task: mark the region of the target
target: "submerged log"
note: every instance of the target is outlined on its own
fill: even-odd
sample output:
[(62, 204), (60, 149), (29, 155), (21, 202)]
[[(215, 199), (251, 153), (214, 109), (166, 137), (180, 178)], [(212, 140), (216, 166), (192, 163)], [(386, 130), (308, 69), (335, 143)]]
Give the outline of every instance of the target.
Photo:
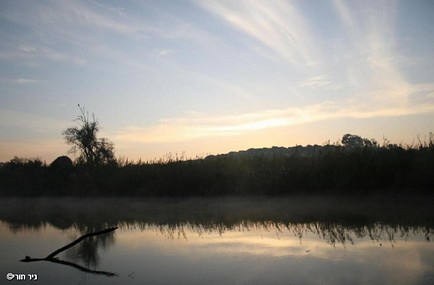
[(114, 227), (116, 228), (111, 228), (101, 231), (87, 234), (82, 236), (76, 240), (69, 244), (53, 252), (46, 257), (48, 258), (52, 258), (61, 252), (62, 252), (71, 247), (77, 244), (83, 240), (89, 237), (104, 234), (115, 230), (119, 227)]
[(100, 274), (108, 276), (117, 276), (117, 274), (109, 272), (93, 270), (87, 268), (72, 262), (60, 260), (56, 255), (72, 247), (85, 239), (89, 237), (105, 234), (114, 231), (119, 227), (113, 227), (115, 228), (110, 228), (100, 231), (86, 234), (80, 237), (74, 241), (56, 250), (48, 255), (44, 258), (31, 258), (29, 255), (19, 261), (23, 262), (27, 262), (46, 261), (71, 266), (85, 272), (96, 274)]

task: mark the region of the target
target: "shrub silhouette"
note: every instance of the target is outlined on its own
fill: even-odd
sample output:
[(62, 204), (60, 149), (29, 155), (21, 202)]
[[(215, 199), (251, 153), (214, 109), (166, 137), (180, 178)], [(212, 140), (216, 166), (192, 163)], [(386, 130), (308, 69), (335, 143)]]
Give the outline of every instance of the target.
[(73, 127), (67, 128), (63, 133), (66, 142), (72, 146), (70, 152), (79, 154), (77, 162), (81, 164), (93, 165), (91, 166), (113, 163), (115, 162), (114, 149), (114, 144), (105, 138), (98, 138), (97, 135), (100, 129), (99, 123), (94, 114), (92, 114), (92, 118), (89, 117), (89, 113), (85, 109), (85, 108), (78, 105), (81, 113), (75, 120), (80, 125)]

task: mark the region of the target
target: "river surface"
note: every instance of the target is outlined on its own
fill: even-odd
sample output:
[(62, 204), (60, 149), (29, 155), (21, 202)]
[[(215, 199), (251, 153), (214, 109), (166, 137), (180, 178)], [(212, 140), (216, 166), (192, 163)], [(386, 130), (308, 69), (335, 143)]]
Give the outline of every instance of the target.
[[(4, 199), (0, 202), (0, 284), (434, 284), (434, 218), (430, 202), (423, 199), (402, 199), (391, 202), (384, 198), (356, 199), (308, 197), (268, 198), (232, 198), (206, 199), (196, 198), (183, 200), (167, 199)], [(27, 256), (31, 259), (43, 258), (86, 234), (98, 232), (113, 227), (118, 229), (102, 234), (89, 237), (56, 255), (54, 260), (21, 261)]]

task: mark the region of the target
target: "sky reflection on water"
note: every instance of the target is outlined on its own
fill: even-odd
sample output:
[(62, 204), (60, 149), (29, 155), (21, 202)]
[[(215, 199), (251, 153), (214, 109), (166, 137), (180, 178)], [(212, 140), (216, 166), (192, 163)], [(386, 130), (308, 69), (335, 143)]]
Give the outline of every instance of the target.
[[(112, 233), (91, 238), (60, 254), (59, 258), (91, 269), (117, 273), (117, 278), (86, 273), (69, 266), (44, 261), (28, 263), (18, 262), (27, 255), (33, 258), (45, 256), (91, 230), (109, 226), (114, 222), (98, 214), (101, 223), (96, 224), (87, 211), (80, 213), (92, 220), (77, 220), (69, 226), (60, 228), (53, 225), (48, 218), (39, 217), (39, 221), (15, 218), (12, 222), (9, 213), (0, 211), (0, 284), (5, 283), (7, 272), (28, 274), (37, 273), (41, 284), (97, 284), (392, 284), (428, 284), (434, 281), (434, 262), (433, 227), (428, 224), (413, 224), (410, 219), (405, 223), (353, 223), (316, 219), (293, 222), (289, 219), (247, 219), (230, 220), (217, 219), (209, 213), (203, 213), (208, 219), (190, 221), (186, 216), (178, 215), (177, 221), (148, 217), (131, 219), (120, 213), (117, 222), (119, 229)], [(63, 225), (58, 219), (65, 218), (65, 208), (60, 207), (56, 221)], [(28, 279), (20, 284), (37, 284)], [(19, 281), (11, 281), (7, 284), (12, 284)]]
[(22, 264), (17, 261), (26, 255), (43, 257), (52, 251), (76, 238), (79, 233), (73, 229), (59, 230), (49, 225), (38, 231), (34, 230), (25, 230), (12, 232), (6, 223), (2, 223), (1, 232), (2, 276), (8, 272), (37, 273), (44, 284), (54, 284), (60, 280), (66, 280), (66, 284), (140, 284), (144, 282), (148, 284), (341, 284), (422, 284), (424, 279), (433, 281), (434, 249), (432, 243), (425, 240), (424, 235), (410, 234), (406, 239), (398, 238), (392, 242), (385, 240), (375, 241), (368, 237), (357, 238), (353, 236), (353, 243), (344, 243), (331, 244), (320, 238), (317, 234), (306, 232), (301, 239), (287, 228), (266, 227), (258, 225), (247, 229), (242, 227), (222, 233), (218, 231), (199, 232), (185, 224), (177, 233), (173, 228), (157, 225), (120, 227), (103, 247), (101, 242), (93, 242), (94, 247), (90, 250), (95, 256), (79, 254), (76, 248), (60, 255), (61, 259), (70, 260), (94, 269), (116, 272), (120, 276), (111, 278), (96, 276), (57, 264)]

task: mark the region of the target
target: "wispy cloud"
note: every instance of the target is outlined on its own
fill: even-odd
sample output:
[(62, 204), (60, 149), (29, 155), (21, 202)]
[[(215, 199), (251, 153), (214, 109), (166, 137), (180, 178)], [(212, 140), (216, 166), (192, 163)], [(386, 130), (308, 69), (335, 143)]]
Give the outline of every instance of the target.
[[(403, 75), (398, 63), (400, 57), (395, 50), (395, 21), (397, 6), (393, 1), (387, 1), (349, 2), (338, 0), (333, 2), (334, 11), (339, 18), (341, 25), (330, 27), (340, 32), (338, 37), (334, 36), (322, 41), (320, 33), (326, 28), (319, 26), (322, 22), (306, 18), (306, 12), (299, 4), (285, 1), (275, 1), (266, 3), (262, 1), (242, 1), (230, 2), (200, 1), (196, 2), (209, 12), (216, 15), (234, 28), (251, 36), (267, 47), (281, 58), (287, 61), (293, 72), (307, 79), (298, 81), (297, 87), (305, 89), (342, 90), (342, 98), (353, 96), (357, 97), (364, 96), (366, 100), (375, 100), (379, 90), (390, 90), (381, 94), (391, 101), (406, 101), (406, 92), (397, 92), (397, 90), (405, 90), (413, 88)], [(258, 49), (262, 54), (264, 49)], [(335, 82), (337, 77), (340, 82)], [(315, 68), (309, 68), (314, 64)]]
[[(430, 104), (425, 103), (406, 105), (400, 103), (387, 105), (379, 100), (377, 107), (370, 102), (365, 102), (352, 98), (344, 101), (327, 101), (305, 107), (267, 110), (251, 113), (211, 117), (204, 114), (192, 113), (182, 117), (170, 118), (161, 121), (157, 124), (149, 127), (129, 126), (115, 136), (115, 141), (126, 142), (155, 143), (161, 143), (187, 141), (204, 138), (232, 136), (243, 135), (253, 131), (308, 123), (343, 118), (352, 118), (363, 119), (381, 117), (394, 117), (434, 112), (434, 101)], [(402, 90), (407, 97), (409, 93), (421, 91), (415, 88), (414, 90)], [(434, 86), (426, 86), (426, 90), (434, 91)], [(379, 90), (378, 98), (383, 98), (384, 94)]]
[(172, 49), (163, 49), (159, 51), (158, 50), (158, 55), (161, 57), (165, 57), (176, 53), (176, 51)]
[(0, 79), (1, 84), (2, 83), (11, 84), (20, 84), (18, 85), (27, 84), (33, 84), (45, 82), (45, 81), (35, 79), (25, 78), (18, 78), (16, 79)]
[(83, 65), (87, 63), (87, 60), (83, 56), (79, 56), (72, 53), (67, 53), (51, 48), (39, 45), (39, 47), (19, 47), (15, 49), (0, 51), (0, 60), (16, 61), (18, 60), (24, 62), (29, 65), (34, 65), (38, 61), (42, 61), (45, 63), (47, 60), (53, 62), (66, 62), (71, 63), (77, 65)]
[(287, 1), (273, 1), (272, 3), (261, 1), (197, 1), (198, 4), (202, 6), (211, 13), (215, 14), (234, 27), (248, 34), (292, 64), (297, 65), (312, 65), (316, 61), (314, 49), (314, 45), (311, 38), (313, 31), (310, 29), (309, 24), (300, 12), (298, 11), (296, 6)]
[(304, 87), (314, 89), (333, 90), (337, 90), (341, 88), (343, 84), (338, 84), (334, 83), (324, 75), (319, 75), (321, 76), (315, 76), (310, 78), (306, 80), (300, 81), (297, 86), (304, 88)]
[[(349, 40), (349, 45), (347, 51), (350, 55), (342, 66), (346, 69), (346, 73), (342, 74), (343, 78), (347, 79), (348, 84), (352, 84), (354, 88), (363, 88), (363, 86), (369, 85), (371, 90), (405, 88), (409, 88), (409, 84), (400, 70), (397, 62), (399, 57), (394, 49), (396, 40), (395, 39), (396, 3), (393, 1), (385, 1), (349, 2), (338, 0), (334, 0), (334, 6), (341, 20), (343, 29), (346, 33)], [(405, 100), (404, 96), (400, 98), (394, 97), (393, 100)], [(386, 14), (381, 11), (388, 11)]]
[[(203, 45), (208, 45), (212, 37), (199, 26), (193, 25), (180, 15), (174, 15), (164, 9), (164, 5), (152, 5), (140, 2), (124, 2), (121, 7), (90, 1), (49, 1), (45, 3), (38, 2), (16, 3), (11, 10), (0, 11), (0, 17), (12, 25), (19, 26), (26, 30), (25, 36), (17, 36), (12, 33), (8, 34), (8, 41), (0, 43), (0, 60), (21, 61), (29, 64), (44, 63), (46, 59), (56, 62), (65, 62), (78, 65), (91, 64), (97, 66), (102, 63), (112, 62), (141, 70), (155, 54), (155, 49), (159, 50), (158, 55), (165, 56), (176, 52), (176, 46), (182, 41)], [(137, 7), (138, 11), (132, 11), (130, 6)]]
[(187, 114), (183, 117), (169, 118), (161, 121), (156, 125), (148, 127), (131, 126), (122, 131), (116, 136), (116, 140), (124, 141), (150, 143), (187, 141), (199, 138), (206, 138), (218, 136), (238, 135), (244, 132), (257, 130), (272, 127), (288, 125), (290, 118), (282, 116), (283, 111), (275, 110), (263, 111), (263, 112), (211, 117), (204, 114), (196, 113)]

